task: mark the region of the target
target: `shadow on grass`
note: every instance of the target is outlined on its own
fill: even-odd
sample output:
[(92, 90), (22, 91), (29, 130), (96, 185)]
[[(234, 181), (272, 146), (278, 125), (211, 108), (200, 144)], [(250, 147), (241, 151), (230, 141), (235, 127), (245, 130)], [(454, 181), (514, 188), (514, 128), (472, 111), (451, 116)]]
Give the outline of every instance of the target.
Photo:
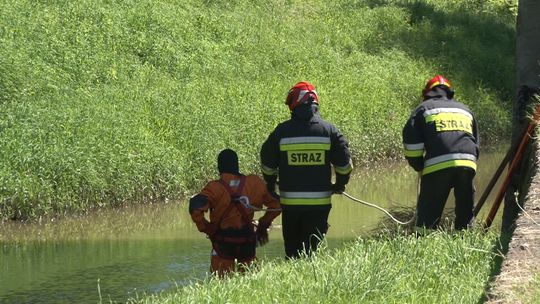
[(513, 230), (508, 232), (502, 232), (498, 239), (498, 241), (493, 247), (492, 251), (495, 257), (491, 268), (489, 280), (485, 283), (484, 293), (478, 301), (477, 303), (480, 304), (485, 303), (488, 299), (488, 294), (496, 277), (501, 272), (502, 264), (509, 249), (509, 244), (512, 238)]
[[(457, 84), (473, 84), (497, 93), (502, 100), (512, 99), (514, 90), (515, 42), (515, 27), (511, 21), (512, 15), (510, 6), (502, 8), (495, 13), (492, 8), (487, 12), (480, 1), (475, 4), (471, 2), (454, 5), (458, 8), (443, 11), (432, 5), (423, 1), (402, 1), (398, 2), (381, 0), (368, 0), (361, 5), (367, 5), (373, 9), (391, 6), (403, 9), (408, 17), (408, 26), (399, 31), (389, 33), (384, 27), (384, 22), (379, 25), (381, 35), (373, 35), (374, 41), (366, 44), (374, 47), (366, 51), (377, 53), (385, 49), (394, 48), (402, 50), (413, 57), (425, 59), (435, 64), (438, 72), (446, 75)], [(344, 4), (344, 9), (361, 9), (359, 4)]]

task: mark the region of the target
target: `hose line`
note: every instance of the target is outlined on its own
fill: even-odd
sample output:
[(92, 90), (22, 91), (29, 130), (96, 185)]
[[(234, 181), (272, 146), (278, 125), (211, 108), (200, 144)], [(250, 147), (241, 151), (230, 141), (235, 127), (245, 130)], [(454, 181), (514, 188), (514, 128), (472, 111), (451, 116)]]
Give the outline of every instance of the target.
[(416, 213), (409, 221), (403, 222), (397, 219), (385, 209), (380, 207), (376, 205), (359, 199), (352, 196), (345, 192), (342, 193), (342, 194), (352, 200), (370, 207), (376, 208), (378, 210), (383, 212), (395, 222), (400, 225), (408, 225), (414, 221), (416, 217)]
[[(401, 221), (397, 219), (389, 212), (383, 208), (376, 205), (359, 199), (352, 196), (345, 192), (342, 192), (342, 194), (353, 201), (357, 202), (376, 209), (384, 213), (392, 220), (396, 223), (400, 225), (409, 225), (414, 221), (416, 217), (416, 212), (412, 218), (405, 222)], [(248, 196), (240, 196), (240, 200), (245, 207), (251, 209), (255, 211), (281, 211), (281, 208), (277, 209), (267, 208), (259, 208), (254, 206), (250, 204)], [(420, 173), (417, 180), (417, 197), (420, 187)]]

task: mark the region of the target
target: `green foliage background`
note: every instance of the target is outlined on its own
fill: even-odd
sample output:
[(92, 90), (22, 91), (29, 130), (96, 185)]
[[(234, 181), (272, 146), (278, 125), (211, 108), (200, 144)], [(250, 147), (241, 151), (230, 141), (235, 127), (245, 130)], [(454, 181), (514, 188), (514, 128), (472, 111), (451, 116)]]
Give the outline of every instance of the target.
[(402, 124), (419, 101), (419, 94), (426, 80), (439, 72), (454, 82), (457, 97), (471, 107), (478, 117), (484, 143), (493, 144), (510, 131), (510, 101), (513, 96), (515, 20), (514, 6), (504, 1), (385, 1), (381, 0), (331, 1), (286, 1), (108, 0), (54, 1), (18, 0), (0, 2), (0, 218), (26, 219), (45, 214), (87, 210), (96, 207), (177, 198), (193, 192), (215, 173), (215, 158), (220, 149), (231, 147), (239, 153), (242, 172), (259, 172), (258, 155), (260, 144), (279, 122), (288, 118), (289, 114), (283, 103), (286, 92), (297, 81), (308, 80), (318, 88), (323, 116), (338, 126), (349, 140), (356, 165), (365, 165), (384, 157), (400, 157)]

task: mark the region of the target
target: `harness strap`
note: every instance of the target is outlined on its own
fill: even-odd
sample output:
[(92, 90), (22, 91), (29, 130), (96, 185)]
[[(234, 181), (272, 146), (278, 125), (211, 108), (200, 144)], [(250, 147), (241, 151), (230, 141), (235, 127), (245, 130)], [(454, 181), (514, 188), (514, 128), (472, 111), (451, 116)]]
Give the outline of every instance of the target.
[(252, 242), (256, 239), (255, 235), (247, 237), (235, 237), (219, 236), (219, 235), (214, 237), (214, 240), (218, 242), (223, 242), (233, 244), (244, 244)]
[[(213, 248), (217, 253), (221, 257), (229, 259), (237, 259), (240, 261), (248, 261), (254, 258), (255, 254), (254, 250), (256, 241), (256, 237), (253, 231), (254, 226), (245, 209), (237, 198), (239, 197), (243, 189), (245, 182), (245, 176), (240, 175), (240, 182), (235, 193), (228, 184), (222, 178), (219, 181), (229, 194), (230, 198), (229, 206), (227, 208), (223, 213), (217, 223), (219, 228), (224, 217), (229, 214), (232, 209), (236, 207), (247, 227), (247, 229), (252, 231), (251, 235), (247, 236), (225, 236), (218, 233), (211, 238)], [(233, 247), (228, 247), (224, 244), (228, 244)]]
[(232, 206), (235, 206), (239, 212), (242, 218), (247, 226), (251, 226), (253, 225), (245, 209), (235, 198), (240, 196), (241, 192), (243, 189), (245, 182), (245, 176), (241, 175), (240, 178), (240, 182), (235, 193), (228, 184), (222, 179), (218, 181), (224, 186), (226, 190), (229, 194), (231, 198), (230, 204), (226, 211), (222, 215), (220, 219), (219, 224), (221, 224), (221, 220), (225, 214), (228, 214), (232, 208)]

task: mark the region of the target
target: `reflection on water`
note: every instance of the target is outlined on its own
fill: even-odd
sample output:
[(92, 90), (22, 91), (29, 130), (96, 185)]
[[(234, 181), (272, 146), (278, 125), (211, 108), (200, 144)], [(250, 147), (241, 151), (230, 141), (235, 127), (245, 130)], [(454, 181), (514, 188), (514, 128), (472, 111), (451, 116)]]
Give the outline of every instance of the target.
[(25, 244), (13, 245), (3, 244), (1, 251), (3, 256), (1, 270), (2, 274), (0, 302), (19, 303), (94, 303), (99, 299), (98, 284), (102, 295), (106, 300), (110, 296), (117, 301), (141, 291), (157, 292), (169, 287), (176, 281), (177, 284), (187, 284), (191, 273), (204, 273), (208, 266), (206, 256), (197, 253), (202, 252), (208, 253), (208, 248), (201, 242), (194, 240), (166, 240), (158, 241), (141, 240), (62, 241), (41, 243), (33, 242)]
[[(185, 202), (136, 206), (112, 210), (103, 210), (88, 215), (43, 221), (39, 223), (4, 223), (0, 230), (0, 303), (97, 303), (102, 298), (104, 302), (121, 301), (145, 292), (160, 292), (177, 285), (184, 285), (204, 278), (209, 267), (210, 243), (191, 223)], [(353, 196), (388, 209), (414, 207), (417, 193), (417, 175), (403, 162), (394, 163), (379, 163), (376, 170), (359, 168), (345, 191)], [(361, 235), (366, 235), (380, 224), (385, 215), (377, 210), (354, 202), (343, 196), (334, 196), (329, 222), (331, 226), (327, 238), (329, 247), (334, 248)], [(480, 160), (476, 183), (479, 197), (503, 156), (503, 150), (483, 154)], [(263, 259), (283, 259), (283, 244), (279, 216), (275, 223), (279, 227), (273, 229), (270, 234), (271, 242), (258, 250), (258, 258)], [(490, 198), (483, 209), (483, 214), (489, 209)], [(447, 208), (452, 208), (451, 198)], [(409, 218), (399, 218), (404, 221)]]

